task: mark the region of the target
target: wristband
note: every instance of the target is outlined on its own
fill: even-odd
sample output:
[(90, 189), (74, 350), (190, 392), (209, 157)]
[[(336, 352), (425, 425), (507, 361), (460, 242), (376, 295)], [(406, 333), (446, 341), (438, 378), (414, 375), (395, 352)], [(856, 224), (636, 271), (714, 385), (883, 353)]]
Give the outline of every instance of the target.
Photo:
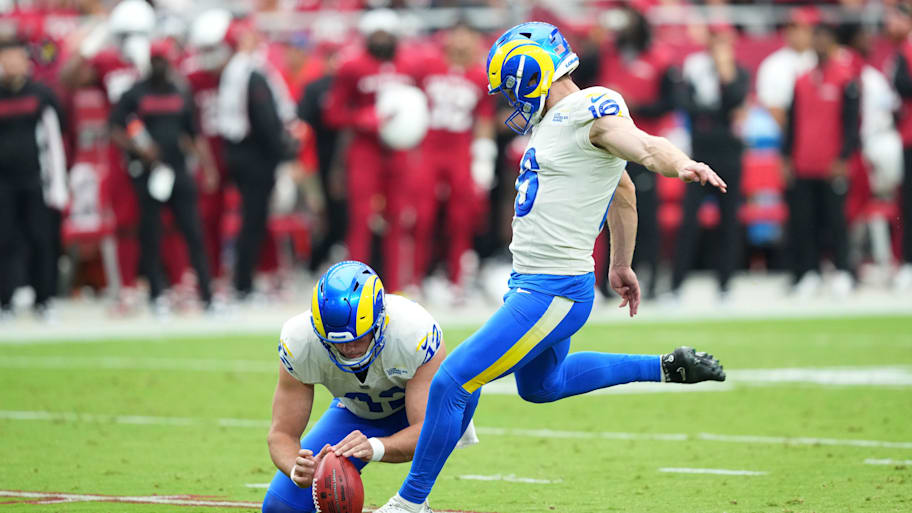
[(295, 472), (297, 468), (297, 464), (294, 464), (292, 468), (290, 475), (291, 480), (294, 485), (300, 488), (307, 488), (311, 486), (303, 486), (293, 479)]
[(367, 440), (371, 446), (373, 453), (370, 461), (381, 461), (385, 453), (385, 446), (377, 437), (372, 437)]

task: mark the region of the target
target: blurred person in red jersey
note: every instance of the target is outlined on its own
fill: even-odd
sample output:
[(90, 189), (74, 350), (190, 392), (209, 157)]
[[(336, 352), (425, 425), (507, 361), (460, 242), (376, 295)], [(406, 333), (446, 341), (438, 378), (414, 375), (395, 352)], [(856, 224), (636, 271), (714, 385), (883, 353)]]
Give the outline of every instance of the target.
[(737, 265), (741, 243), (739, 235), (741, 230), (738, 214), (740, 203), (741, 162), (744, 145), (736, 131), (738, 116), (744, 106), (750, 86), (749, 73), (735, 61), (734, 44), (737, 35), (730, 25), (713, 25), (708, 28), (707, 50), (689, 55), (683, 63), (679, 106), (690, 118), (692, 146), (692, 157), (711, 166), (730, 187), (728, 194), (718, 194), (701, 187), (687, 186), (683, 204), (683, 219), (678, 233), (672, 280), (672, 293), (677, 294), (693, 262), (697, 248), (699, 223), (697, 214), (707, 194), (714, 194), (719, 205), (720, 217), (718, 250), (715, 255), (720, 297), (724, 300), (729, 296), (729, 280)]
[(81, 207), (71, 211), (67, 224), (78, 238), (113, 231), (116, 239), (117, 273), (107, 272), (108, 288), (119, 295), (119, 308), (126, 311), (133, 306), (140, 249), (137, 237), (139, 218), (138, 203), (120, 151), (109, 139), (107, 125), (109, 109), (149, 68), (149, 47), (156, 20), (155, 11), (143, 0), (124, 0), (115, 6), (108, 17), (95, 25), (89, 24), (69, 42), (74, 46), (70, 59), (62, 65), (60, 80), (72, 91), (70, 129), (73, 135), (73, 166), (70, 177), (87, 185), (74, 192), (73, 202)]
[[(497, 150), (494, 138), (494, 101), (487, 94), (487, 78), (479, 57), (480, 36), (475, 29), (463, 22), (445, 32), (443, 53), (435, 56), (425, 66), (421, 84), (428, 98), (430, 111), (429, 130), (422, 146), (422, 165), (414, 180), (417, 215), (415, 230), (416, 279), (424, 278), (435, 255), (434, 247), (446, 247), (445, 259), (449, 279), (456, 297), (461, 297), (462, 257), (471, 247), (477, 219), (484, 213), (488, 192), (493, 185)], [(439, 209), (445, 205), (445, 224), (442, 230), (435, 230)]]
[(189, 257), (197, 277), (200, 298), (206, 310), (212, 307), (211, 284), (197, 205), (196, 186), (186, 164), (188, 154), (193, 154), (201, 161), (203, 172), (215, 179), (216, 172), (206, 141), (199, 135), (192, 98), (175, 77), (171, 68), (173, 46), (166, 41), (155, 41), (150, 48), (150, 67), (144, 77), (120, 97), (111, 114), (112, 139), (127, 155), (127, 168), (140, 202), (140, 239), (142, 251), (141, 268), (149, 283), (150, 300), (157, 315), (167, 314), (169, 306), (162, 293), (165, 289), (160, 269), (161, 208), (168, 205), (187, 244)]
[(865, 254), (868, 249), (873, 260), (887, 278), (891, 273), (894, 262), (890, 228), (895, 216), (892, 211), (903, 175), (903, 143), (894, 121), (901, 102), (885, 74), (871, 63), (874, 35), (872, 30), (858, 23), (844, 23), (839, 30), (840, 42), (853, 52), (858, 62), (860, 91), (860, 114), (861, 122), (860, 131), (861, 149), (851, 161), (850, 169), (850, 185), (846, 211), (850, 230), (850, 264), (854, 267), (865, 262)]
[(768, 110), (782, 129), (785, 125), (787, 113), (791, 103), (796, 79), (816, 65), (816, 55), (812, 47), (813, 27), (821, 19), (814, 8), (807, 7), (791, 10), (789, 20), (783, 31), (785, 45), (765, 58), (758, 69), (756, 87), (758, 101)]
[(888, 9), (885, 26), (886, 34), (896, 46), (895, 56), (891, 65), (892, 83), (902, 101), (898, 124), (904, 149), (904, 176), (900, 192), (902, 232), (902, 265), (893, 283), (898, 291), (906, 291), (912, 289), (912, 39), (912, 5), (906, 1), (901, 1)]
[[(672, 65), (671, 51), (652, 38), (652, 28), (642, 10), (649, 6), (649, 2), (632, 2), (612, 17), (616, 32), (613, 43), (603, 54), (599, 83), (620, 93), (625, 99), (633, 117), (640, 128), (648, 133), (661, 135), (674, 124), (671, 115), (675, 107), (674, 98), (679, 73)], [(634, 262), (649, 271), (644, 290), (646, 298), (655, 297), (655, 291), (660, 245), (660, 239), (657, 215), (658, 201), (656, 186), (656, 174), (637, 164), (629, 163), (627, 169), (636, 188), (639, 221)]]
[(304, 86), (297, 107), (298, 117), (310, 127), (316, 153), (317, 169), (324, 206), (323, 211), (324, 225), (317, 231), (309, 265), (310, 272), (316, 272), (328, 261), (338, 261), (331, 253), (342, 253), (346, 237), (348, 209), (344, 172), (339, 154), (340, 142), (339, 131), (328, 125), (323, 107), (327, 101), (339, 62), (340, 51), (347, 39), (347, 28), (340, 17), (325, 13), (314, 24), (312, 35), (315, 52), (323, 63), (322, 75)]
[(16, 279), (23, 248), (28, 250), (28, 273), (35, 292), (34, 310), (41, 319), (50, 320), (49, 301), (53, 293), (53, 277), (57, 270), (54, 243), (57, 233), (54, 229), (50, 208), (63, 210), (69, 201), (66, 183), (65, 157), (60, 126), (60, 107), (57, 99), (49, 88), (31, 79), (31, 65), (26, 42), (13, 34), (0, 37), (0, 276), (0, 322), (12, 314), (12, 293), (21, 280)]
[(222, 257), (223, 249), (222, 223), (225, 206), (228, 173), (224, 155), (223, 143), (218, 130), (218, 92), (220, 76), (232, 53), (230, 46), (218, 31), (219, 25), (231, 22), (231, 14), (226, 11), (215, 9), (203, 13), (192, 22), (188, 36), (188, 45), (192, 52), (182, 65), (193, 97), (198, 126), (208, 146), (217, 170), (216, 176), (198, 172), (199, 206), (204, 240), (210, 271), (215, 279), (223, 275)]
[[(369, 262), (375, 268), (382, 267), (388, 290), (396, 292), (403, 287), (403, 262), (401, 246), (403, 242), (412, 173), (414, 152), (391, 149), (380, 137), (383, 122), (377, 108), (378, 97), (387, 90), (401, 85), (416, 86), (415, 60), (409, 58), (407, 49), (400, 48), (398, 36), (402, 20), (391, 10), (381, 9), (367, 12), (359, 22), (359, 29), (365, 38), (364, 47), (356, 50), (340, 63), (324, 108), (325, 120), (330, 128), (351, 130), (352, 138), (346, 153), (349, 224), (347, 238), (348, 259)], [(382, 232), (382, 266), (373, 265), (371, 254), (373, 236)]]
[(834, 26), (822, 24), (815, 27), (813, 43), (818, 65), (797, 79), (789, 113), (783, 147), (785, 174), (790, 177), (790, 206), (792, 246), (795, 251), (794, 293), (805, 298), (816, 292), (822, 281), (818, 270), (826, 247), (837, 270), (831, 282), (832, 293), (837, 296), (845, 296), (852, 291), (853, 278), (849, 268), (845, 203), (848, 190), (848, 162), (859, 148), (859, 124), (860, 92), (857, 62), (849, 52), (838, 44)]
[(199, 46), (211, 48), (214, 59), (222, 59), (216, 107), (216, 118), (218, 133), (223, 142), (224, 157), (229, 175), (237, 187), (241, 200), (241, 226), (235, 245), (234, 285), (237, 299), (247, 300), (253, 291), (253, 273), (263, 256), (263, 241), (266, 236), (271, 200), (277, 183), (289, 183), (288, 173), (297, 156), (298, 146), (290, 131), (295, 120), (294, 104), (281, 76), (266, 59), (252, 24), (246, 19), (233, 20), (227, 11), (222, 11), (212, 19), (206, 41), (197, 42)]

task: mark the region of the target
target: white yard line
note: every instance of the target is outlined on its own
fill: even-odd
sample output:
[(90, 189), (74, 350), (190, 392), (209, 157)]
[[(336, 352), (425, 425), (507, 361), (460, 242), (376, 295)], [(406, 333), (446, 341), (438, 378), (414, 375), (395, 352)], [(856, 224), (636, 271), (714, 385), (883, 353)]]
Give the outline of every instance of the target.
[(764, 471), (736, 470), (724, 469), (698, 468), (666, 468), (658, 468), (658, 472), (669, 473), (702, 474), (725, 475), (750, 476), (756, 476), (767, 475), (768, 473)]
[(707, 433), (699, 433), (692, 435), (681, 433), (639, 433), (617, 432), (564, 431), (545, 429), (532, 429), (477, 427), (476, 429), (479, 435), (546, 438), (551, 439), (596, 439), (619, 440), (672, 441), (684, 441), (691, 440), (751, 444), (804, 445), (813, 445), (891, 448), (912, 449), (912, 442), (902, 442), (850, 439), (842, 439), (807, 437), (790, 437), (743, 435), (731, 435)]
[(244, 486), (248, 488), (264, 489), (268, 489), (270, 485), (270, 483), (248, 483)]
[(459, 479), (466, 480), (491, 481), (501, 481), (517, 483), (536, 484), (553, 484), (563, 482), (560, 479), (556, 480), (538, 479), (532, 478), (518, 477), (513, 474), (503, 475), (498, 474), (494, 475), (473, 475), (462, 475), (458, 476)]
[[(557, 439), (641, 440), (646, 441), (699, 441), (752, 444), (866, 447), (912, 449), (912, 442), (882, 441), (877, 440), (747, 435), (735, 435), (704, 433), (691, 434), (681, 433), (642, 433), (620, 432), (575, 431), (540, 429), (477, 427), (477, 433), (481, 435)], [(41, 421), (50, 421), (142, 425), (190, 426), (213, 426), (264, 429), (270, 425), (269, 420), (226, 418), (167, 417), (128, 415), (110, 415), (67, 412), (0, 410), (0, 420)]]
[(869, 458), (864, 460), (864, 464), (875, 465), (912, 465), (912, 460), (907, 459), (903, 460), (891, 459), (881, 459)]
[[(736, 369), (727, 371), (727, 382), (706, 382), (696, 386), (665, 383), (632, 383), (595, 391), (589, 394), (624, 394), (709, 392), (730, 391), (738, 384), (757, 385), (786, 383), (807, 384), (826, 386), (892, 386), (905, 387), (912, 386), (912, 366), (859, 366), (808, 368)], [(37, 369), (94, 369), (250, 373), (273, 374), (277, 371), (277, 363), (269, 360), (232, 360), (189, 358), (145, 357), (122, 357), (0, 356), (0, 368)], [(490, 383), (482, 389), (486, 395), (513, 395), (517, 393), (514, 380), (508, 377)]]
[(151, 425), (190, 426), (211, 426), (256, 428), (263, 429), (269, 427), (270, 422), (266, 420), (225, 418), (210, 418), (148, 416), (126, 415), (111, 415), (68, 412), (32, 411), (18, 411), (0, 410), (0, 420), (46, 421), (115, 424)]
[(276, 373), (278, 368), (278, 361), (252, 360), (229, 360), (185, 358), (129, 357), (40, 357), (14, 356), (0, 356), (0, 367), (7, 368), (40, 369), (103, 369), (126, 370), (160, 370), (173, 371), (260, 373)]

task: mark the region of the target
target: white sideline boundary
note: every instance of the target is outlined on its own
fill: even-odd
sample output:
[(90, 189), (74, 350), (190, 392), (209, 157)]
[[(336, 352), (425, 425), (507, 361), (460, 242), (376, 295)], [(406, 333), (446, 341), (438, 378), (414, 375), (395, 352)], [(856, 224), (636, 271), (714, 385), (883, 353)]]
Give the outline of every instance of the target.
[[(834, 298), (823, 294), (810, 301), (786, 295), (790, 278), (784, 274), (742, 274), (733, 278), (731, 299), (725, 304), (718, 303), (715, 280), (710, 273), (697, 273), (684, 284), (682, 301), (677, 304), (666, 304), (659, 301), (647, 301), (642, 304), (636, 320), (628, 319), (626, 310), (617, 309), (617, 299), (598, 300), (589, 319), (590, 325), (639, 325), (656, 323), (699, 322), (713, 323), (748, 320), (818, 319), (912, 315), (912, 304), (906, 295), (896, 294), (879, 287), (861, 286), (848, 299)], [(264, 341), (276, 341), (283, 322), (307, 308), (312, 281), (304, 280), (292, 288), (300, 293), (296, 296), (266, 304), (234, 309), (222, 316), (208, 317), (197, 314), (177, 315), (167, 322), (158, 321), (147, 311), (128, 317), (111, 317), (105, 302), (82, 299), (57, 301), (58, 321), (56, 325), (45, 325), (35, 321), (27, 310), (20, 311), (16, 319), (3, 324), (0, 330), (0, 345), (13, 345), (139, 341), (148, 342), (164, 341), (176, 337), (203, 336), (262, 336)], [(496, 280), (497, 288), (473, 298), (467, 306), (459, 307), (418, 298), (447, 330), (459, 327), (476, 327), (487, 319), (500, 304), (500, 297), (505, 290), (510, 268), (508, 264)]]
[[(912, 386), (912, 366), (891, 365), (887, 366), (856, 366), (813, 368), (735, 369), (727, 371), (727, 382), (705, 382), (697, 386), (666, 383), (633, 383), (595, 391), (590, 394), (670, 393), (730, 391), (738, 384), (756, 385), (790, 383), (829, 386), (890, 386), (907, 387)], [(0, 368), (31, 369), (77, 369), (220, 372), (275, 374), (278, 363), (266, 360), (241, 360), (190, 358), (144, 357), (121, 357), (7, 356), (0, 355)], [(499, 395), (517, 395), (514, 379), (506, 378), (489, 383), (482, 389), (484, 394)]]
[(864, 464), (873, 465), (912, 465), (912, 460), (907, 459), (903, 460), (893, 459), (882, 459), (868, 458), (864, 460)]
[(491, 475), (480, 475), (471, 474), (458, 476), (458, 479), (463, 480), (490, 481), (499, 481), (515, 483), (534, 484), (555, 484), (563, 482), (563, 480), (554, 480), (518, 477), (513, 474), (503, 475), (499, 474)]
[[(679, 433), (649, 433), (570, 431), (545, 429), (532, 429), (485, 427), (476, 427), (477, 433), (481, 435), (555, 439), (624, 440), (657, 441), (697, 441), (754, 444), (862, 447), (912, 449), (912, 442), (808, 437), (794, 437), (700, 433), (693, 434)], [(210, 426), (264, 429), (269, 427), (270, 421), (255, 419), (218, 418), (168, 417), (130, 415), (107, 415), (66, 412), (0, 410), (0, 420), (76, 422), (136, 425), (191, 426)]]
[(659, 472), (666, 473), (702, 474), (720, 475), (739, 476), (758, 476), (767, 475), (769, 472), (761, 471), (738, 470), (703, 468), (679, 468), (665, 467), (657, 469)]

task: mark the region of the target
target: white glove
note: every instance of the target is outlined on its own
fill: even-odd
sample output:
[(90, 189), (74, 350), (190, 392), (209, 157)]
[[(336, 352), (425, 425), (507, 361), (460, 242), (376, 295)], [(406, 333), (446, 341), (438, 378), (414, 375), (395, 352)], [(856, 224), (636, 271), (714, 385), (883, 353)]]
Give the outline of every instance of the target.
[(494, 183), (497, 153), (497, 148), (496, 144), (492, 139), (486, 138), (476, 138), (471, 145), (471, 154), (472, 158), (471, 167), (471, 173), (473, 181), (483, 190), (489, 190), (493, 187)]
[(69, 202), (69, 192), (65, 180), (53, 180), (45, 190), (44, 193), (44, 199), (47, 206), (59, 211), (63, 211), (67, 206)]
[(297, 185), (294, 179), (297, 163), (294, 161), (287, 161), (280, 164), (276, 171), (276, 182), (273, 191), (270, 203), (270, 210), (272, 214), (279, 215), (283, 215), (290, 214), (294, 210), (297, 199), (298, 193)]

